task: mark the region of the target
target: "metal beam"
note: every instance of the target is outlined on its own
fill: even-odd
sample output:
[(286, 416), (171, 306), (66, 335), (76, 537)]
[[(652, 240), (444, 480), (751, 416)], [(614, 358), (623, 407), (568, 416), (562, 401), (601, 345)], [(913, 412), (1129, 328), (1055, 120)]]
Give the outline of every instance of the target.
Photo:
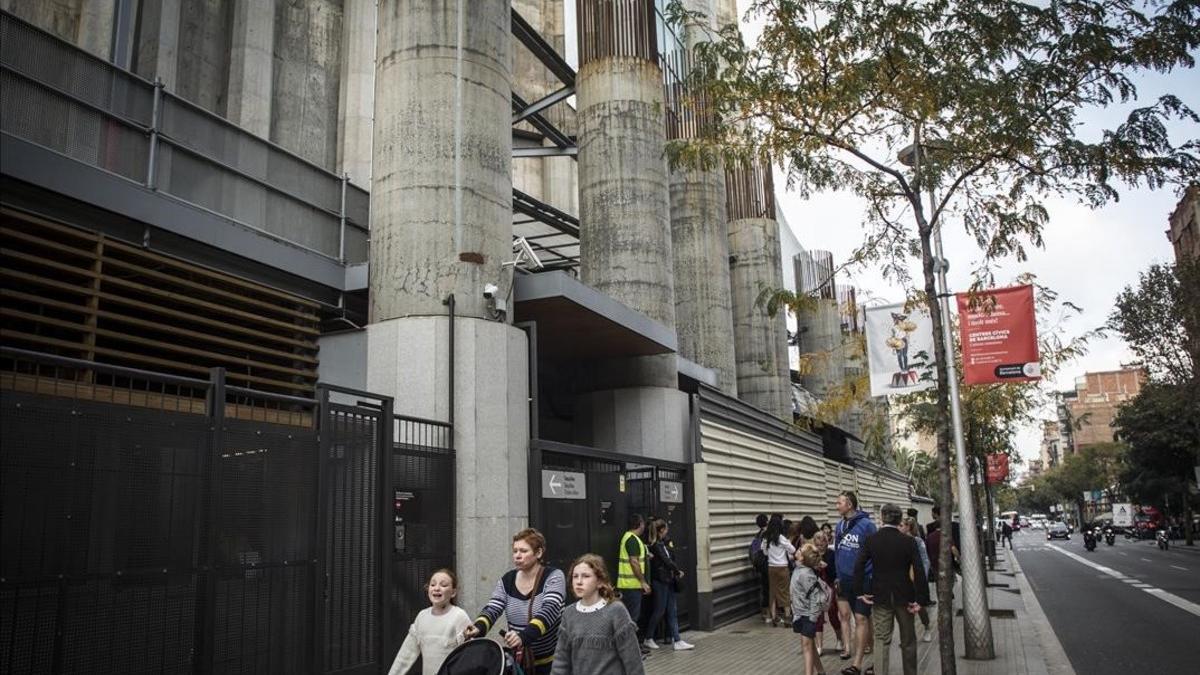
[[(535, 112), (527, 116), (528, 122), (547, 138), (560, 148), (571, 147), (575, 145), (575, 141), (560, 130), (540, 114)], [(512, 105), (514, 113), (519, 113), (530, 106), (516, 92), (512, 92)]]
[(533, 218), (538, 221), (554, 228), (563, 234), (578, 238), (580, 234), (578, 219), (543, 202), (519, 190), (513, 189), (513, 211)]
[(566, 147), (541, 147), (513, 148), (512, 155), (513, 158), (531, 158), (542, 157), (565, 156), (575, 157), (578, 152), (578, 148), (574, 146)]
[(514, 7), (511, 12), (511, 33), (560, 80), (565, 86), (574, 87), (576, 75), (575, 71), (541, 35), (522, 16)]
[(528, 105), (522, 110), (513, 115), (512, 123), (515, 124), (534, 114), (552, 106), (561, 101), (575, 94), (575, 86), (566, 86)]

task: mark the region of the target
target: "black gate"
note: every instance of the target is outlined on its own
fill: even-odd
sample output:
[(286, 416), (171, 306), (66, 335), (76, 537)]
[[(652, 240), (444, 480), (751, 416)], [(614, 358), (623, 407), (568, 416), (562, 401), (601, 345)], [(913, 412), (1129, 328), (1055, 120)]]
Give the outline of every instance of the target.
[[(530, 479), (531, 523), (546, 535), (548, 542), (548, 563), (565, 570), (576, 556), (586, 552), (599, 553), (605, 560), (611, 574), (615, 574), (619, 542), (631, 513), (662, 518), (668, 523), (677, 563), (687, 572), (678, 605), (678, 615), (681, 626), (690, 626), (695, 599), (696, 548), (694, 542), (694, 511), (689, 469), (685, 465), (626, 456), (611, 452), (534, 439), (531, 443)], [(557, 498), (542, 491), (543, 471), (583, 473), (585, 478), (584, 499)]]
[[(320, 385), (317, 401), (227, 386), (219, 368), (206, 380), (183, 378), (4, 348), (0, 360), (0, 548), (0, 671), (7, 673), (140, 672), (170, 673), (375, 672), (385, 669), (417, 608), (427, 568), (453, 564), (453, 451), (447, 424), (392, 416), (390, 398)], [(426, 497), (420, 511), (405, 513), (410, 541), (429, 548), (397, 555), (394, 498), (404, 490)]]

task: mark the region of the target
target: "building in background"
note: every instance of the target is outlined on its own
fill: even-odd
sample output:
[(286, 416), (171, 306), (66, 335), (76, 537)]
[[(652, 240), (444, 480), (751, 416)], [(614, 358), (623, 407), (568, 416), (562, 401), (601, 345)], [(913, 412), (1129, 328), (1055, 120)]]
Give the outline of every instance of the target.
[(1042, 437), (1040, 445), (1039, 460), (1042, 467), (1047, 470), (1055, 467), (1061, 462), (1062, 456), (1063, 432), (1062, 425), (1058, 419), (1042, 421)]
[(1125, 402), (1137, 396), (1148, 375), (1143, 367), (1136, 365), (1129, 365), (1113, 371), (1090, 372), (1075, 379), (1075, 390), (1061, 393), (1059, 433), (1061, 440), (1060, 460), (1086, 446), (1118, 440), (1111, 425), (1119, 406)]
[(1169, 226), (1166, 234), (1173, 247), (1176, 261), (1181, 261), (1185, 259), (1200, 260), (1200, 184), (1193, 183), (1185, 191), (1173, 212), (1168, 216)]

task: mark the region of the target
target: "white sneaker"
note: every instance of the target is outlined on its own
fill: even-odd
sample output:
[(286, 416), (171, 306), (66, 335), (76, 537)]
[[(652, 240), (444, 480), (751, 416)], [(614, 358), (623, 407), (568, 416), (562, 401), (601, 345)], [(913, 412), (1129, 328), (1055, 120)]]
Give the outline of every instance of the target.
[(660, 649), (659, 645), (652, 639), (646, 639), (643, 643), (646, 648), (653, 650)]
[(681, 651), (690, 650), (694, 649), (694, 645), (682, 640), (678, 640), (673, 643), (673, 647), (675, 651)]
[(934, 629), (931, 625), (931, 627), (925, 628), (923, 632), (922, 640), (927, 643), (932, 642), (934, 633)]

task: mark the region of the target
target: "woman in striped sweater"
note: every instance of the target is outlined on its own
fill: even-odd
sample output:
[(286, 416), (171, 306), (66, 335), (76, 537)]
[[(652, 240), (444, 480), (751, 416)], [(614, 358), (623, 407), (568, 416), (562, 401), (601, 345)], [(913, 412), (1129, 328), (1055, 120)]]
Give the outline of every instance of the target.
[(485, 635), (503, 613), (509, 626), (503, 638), (507, 645), (517, 651), (526, 672), (532, 675), (549, 675), (554, 657), (565, 594), (565, 576), (560, 570), (542, 564), (546, 545), (544, 536), (535, 529), (529, 528), (514, 534), (512, 551), (515, 568), (504, 575), (497, 583), (490, 599), (473, 623), (463, 633), (468, 639)]

